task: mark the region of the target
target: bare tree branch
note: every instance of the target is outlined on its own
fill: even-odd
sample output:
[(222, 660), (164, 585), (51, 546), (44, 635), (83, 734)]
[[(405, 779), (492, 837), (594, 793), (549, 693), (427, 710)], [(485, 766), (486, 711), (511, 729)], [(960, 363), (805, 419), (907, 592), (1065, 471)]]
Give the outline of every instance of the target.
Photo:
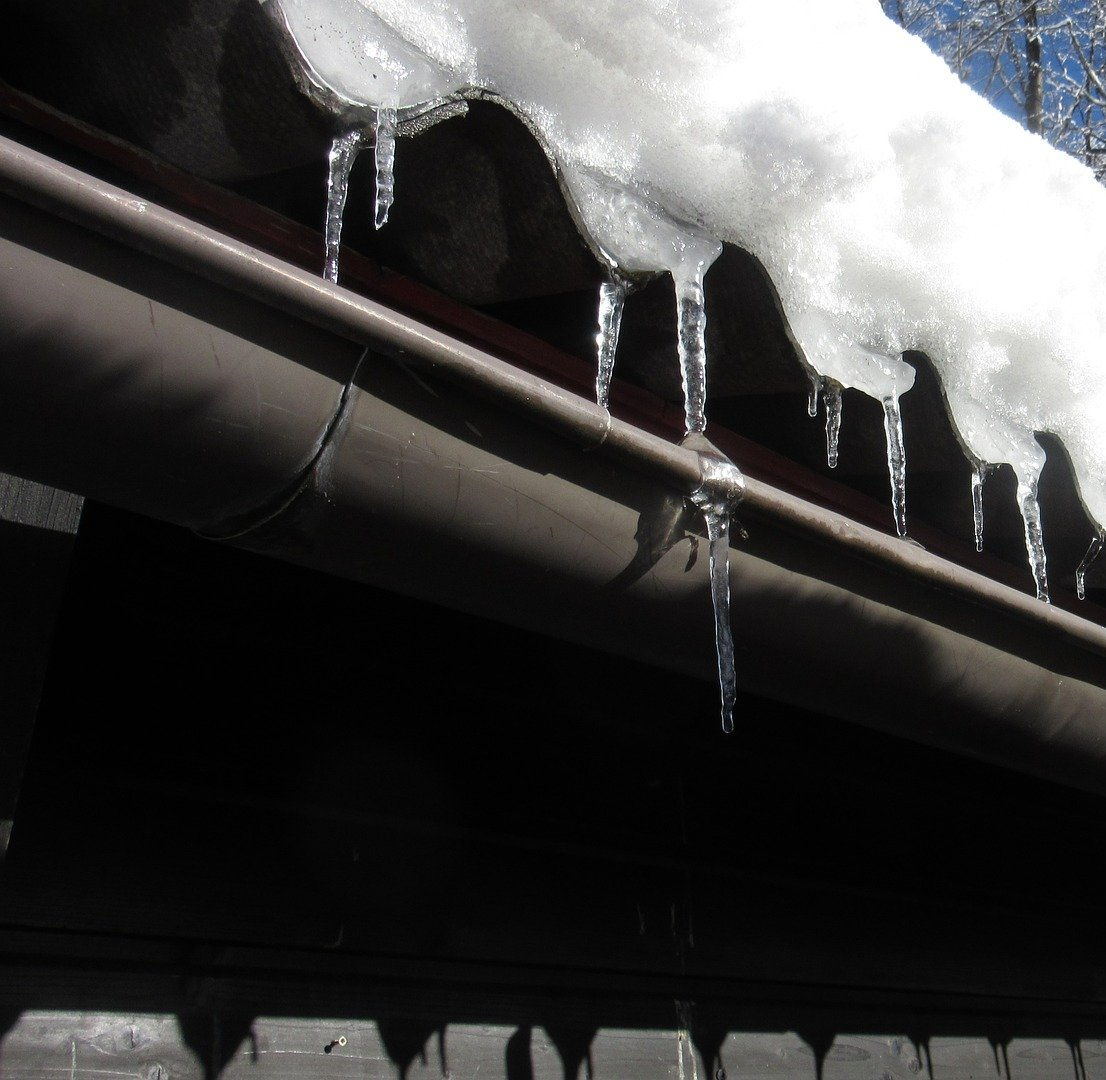
[(881, 0), (882, 9), (890, 18), (927, 42), (962, 79), (1057, 147), (1083, 160), (1106, 182), (1106, 0)]

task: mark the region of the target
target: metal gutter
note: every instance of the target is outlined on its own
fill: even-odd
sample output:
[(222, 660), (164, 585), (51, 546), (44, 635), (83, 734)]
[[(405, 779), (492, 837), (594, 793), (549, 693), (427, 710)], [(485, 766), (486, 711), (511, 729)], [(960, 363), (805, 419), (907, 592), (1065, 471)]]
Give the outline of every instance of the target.
[(820, 542), (846, 548), (853, 554), (973, 603), (986, 605), (1045, 628), (1070, 644), (1106, 656), (1106, 628), (972, 571), (926, 551), (921, 545), (879, 531), (756, 480), (748, 479), (742, 510), (777, 523)]
[[(90, 177), (0, 136), (0, 190), (109, 237), (126, 242), (150, 254), (323, 328), (420, 365), (500, 400), (589, 449), (599, 448), (662, 480), (684, 494), (691, 494), (703, 481), (698, 455), (617, 419), (595, 404), (373, 301), (326, 282), (243, 243)], [(1106, 655), (1106, 629), (973, 573), (900, 540), (752, 479), (748, 481), (743, 511), (777, 521), (826, 543), (843, 545), (869, 558), (942, 588), (1045, 625), (1068, 640)]]
[[(699, 455), (613, 417), (600, 407), (472, 346), (5, 138), (0, 140), (0, 269), (0, 468), (321, 568), (709, 677), (714, 669), (703, 563), (688, 573), (688, 554), (700, 525), (683, 500), (703, 482)], [(1106, 629), (752, 479), (739, 515), (752, 533), (731, 569), (740, 679), (752, 690), (1087, 787), (1106, 791)]]

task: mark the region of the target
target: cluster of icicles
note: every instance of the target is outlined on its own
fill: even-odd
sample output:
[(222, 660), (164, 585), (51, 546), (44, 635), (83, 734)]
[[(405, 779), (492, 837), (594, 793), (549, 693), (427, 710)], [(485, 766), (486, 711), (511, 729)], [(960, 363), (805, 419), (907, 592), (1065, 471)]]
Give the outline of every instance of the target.
[[(724, 731), (731, 731), (735, 683), (729, 612), (728, 528), (743, 481), (734, 464), (711, 450), (704, 437), (706, 385), (704, 275), (722, 251), (722, 243), (691, 203), (679, 207), (681, 186), (671, 181), (669, 154), (642, 165), (640, 145), (629, 156), (602, 114), (591, 115), (593, 100), (583, 93), (584, 114), (573, 123), (574, 91), (549, 83), (549, 71), (534, 74), (527, 65), (498, 58), (491, 33), (479, 58), (457, 6), (440, 0), (261, 0), (283, 27), (301, 87), (338, 117), (341, 130), (332, 145), (328, 186), (325, 277), (337, 283), (343, 213), (351, 168), (361, 148), (373, 146), (376, 170), (375, 227), (385, 225), (394, 194), (393, 171), (397, 136), (417, 133), (441, 119), (464, 112), (466, 98), (492, 97), (515, 111), (535, 133), (550, 159), (580, 231), (608, 273), (598, 297), (596, 401), (606, 408), (624, 302), (630, 290), (664, 272), (674, 281), (678, 324), (678, 356), (683, 383), (687, 442), (701, 450), (705, 482), (693, 500), (705, 516), (708, 532)], [(843, 388), (851, 385), (883, 404), (893, 513), (898, 535), (906, 537), (906, 463), (899, 399), (914, 383), (914, 370), (900, 358), (907, 344), (892, 339), (874, 347), (845, 336), (817, 303), (796, 303), (787, 312), (790, 328), (811, 379), (810, 416), (824, 403), (828, 464), (836, 465)], [(977, 548), (983, 550), (983, 480), (996, 463), (1009, 463), (1016, 472), (1028, 555), (1039, 599), (1049, 601), (1037, 490), (1045, 453), (1031, 435), (989, 413), (935, 358), (957, 430), (974, 466), (972, 490)], [(750, 198), (749, 221), (773, 218), (773, 191), (786, 203), (788, 178), (771, 162), (756, 197)], [(750, 244), (778, 285), (797, 274), (790, 253), (780, 255), (769, 232), (758, 239), (750, 224)], [(1087, 569), (1104, 544), (1101, 526), (1076, 576), (1081, 598)], [(465, 0), (481, 18), (495, 23), (495, 0)], [(568, 20), (573, 8), (550, 0), (551, 15)], [(743, 242), (741, 223), (734, 223), (723, 238)], [(516, 47), (508, 39), (499, 52)], [(634, 161), (646, 174), (635, 176)]]

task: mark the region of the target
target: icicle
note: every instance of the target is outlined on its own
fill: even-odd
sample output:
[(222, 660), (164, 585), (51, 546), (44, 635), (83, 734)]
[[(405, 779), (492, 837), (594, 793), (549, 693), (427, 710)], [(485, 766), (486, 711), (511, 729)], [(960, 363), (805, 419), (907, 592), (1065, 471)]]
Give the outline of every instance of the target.
[(340, 244), (350, 173), (364, 141), (364, 133), (359, 129), (341, 134), (334, 139), (328, 156), (329, 166), (325, 228), (325, 242), (326, 246), (324, 279), (334, 283), (338, 282)]
[(898, 537), (907, 536), (906, 519), (906, 462), (902, 423), (898, 400), (897, 396), (889, 396), (883, 399), (884, 420), (887, 448), (887, 456), (891, 488), (892, 505)]
[(627, 292), (625, 284), (617, 281), (601, 283), (600, 290), (598, 316), (598, 330), (596, 336), (598, 360), (596, 382), (596, 401), (602, 408), (608, 408), (610, 383), (613, 371), (624, 303)]
[(822, 377), (813, 372), (810, 372), (810, 388), (808, 396), (808, 415), (812, 418), (817, 416), (819, 396), (823, 382)]
[(733, 709), (736, 697), (736, 679), (730, 618), (729, 565), (729, 514), (704, 511), (709, 541), (709, 558), (719, 677), (722, 700), (722, 727), (724, 732), (733, 732)]
[(1017, 495), (1019, 506), (1024, 522), (1026, 548), (1030, 566), (1036, 586), (1037, 599), (1050, 603), (1046, 570), (1046, 560), (1040, 516), (1040, 508), (1038, 500), (1038, 474), (1034, 474), (1029, 480), (1024, 480), (1019, 474), (1018, 479)]
[(973, 469), (972, 478), (972, 496), (976, 552), (983, 552), (984, 521), (983, 514), (983, 486), (988, 466), (985, 462), (978, 462)]
[(842, 387), (832, 379), (824, 379), (822, 388), (826, 419), (826, 431), (827, 463), (829, 468), (836, 468), (838, 461), (838, 445), (841, 420), (842, 398)]
[(396, 123), (396, 108), (382, 106), (377, 109), (375, 127), (375, 155), (376, 177), (375, 202), (375, 228), (380, 229), (387, 221), (390, 208), (394, 200), (394, 174)]
[(674, 274), (678, 322), (678, 350), (685, 403), (685, 433), (701, 433), (705, 430), (706, 364), (705, 330), (706, 324), (703, 283), (704, 268), (700, 266), (688, 276)]
[(736, 698), (736, 678), (730, 614), (729, 564), (729, 520), (745, 489), (745, 480), (739, 469), (716, 450), (699, 433), (693, 433), (691, 443), (686, 438), (683, 445), (695, 448), (704, 445), (709, 449), (698, 454), (704, 483), (690, 498), (703, 513), (708, 532), (711, 587), (721, 701), (721, 715), (723, 732), (733, 732), (733, 710)]
[(1092, 541), (1083, 559), (1076, 572), (1077, 597), (1081, 600), (1085, 599), (1085, 577), (1087, 571), (1101, 552), (1106, 541), (1106, 531), (1101, 530)]

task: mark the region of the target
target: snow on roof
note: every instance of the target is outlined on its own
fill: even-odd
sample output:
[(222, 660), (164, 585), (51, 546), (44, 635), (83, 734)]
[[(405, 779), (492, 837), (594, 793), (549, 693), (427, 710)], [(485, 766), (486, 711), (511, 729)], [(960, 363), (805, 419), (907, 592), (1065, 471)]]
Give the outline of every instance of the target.
[[(1106, 526), (1106, 311), (1106, 195), (1089, 170), (1028, 133), (962, 84), (926, 46), (889, 21), (871, 0), (530, 0), (267, 0), (297, 47), (311, 82), (356, 125), (389, 131), (393, 109), (401, 122), (451, 98), (494, 95), (524, 118), (553, 160), (579, 225), (616, 284), (631, 287), (640, 276), (669, 271), (677, 287), (689, 430), (702, 430), (702, 277), (725, 240), (759, 258), (773, 281), (797, 344), (831, 414), (843, 387), (854, 387), (885, 403), (892, 479), (901, 487), (903, 465), (897, 402), (915, 378), (901, 353), (914, 349), (928, 354), (941, 380), (955, 427), (982, 480), (988, 465), (1007, 463), (1014, 468), (1039, 595), (1047, 599), (1036, 485), (1045, 456), (1033, 433), (1052, 432), (1068, 451), (1081, 497), (1097, 530)], [(905, 533), (904, 493), (895, 488), (896, 514)], [(618, 331), (607, 310), (607, 334)]]

